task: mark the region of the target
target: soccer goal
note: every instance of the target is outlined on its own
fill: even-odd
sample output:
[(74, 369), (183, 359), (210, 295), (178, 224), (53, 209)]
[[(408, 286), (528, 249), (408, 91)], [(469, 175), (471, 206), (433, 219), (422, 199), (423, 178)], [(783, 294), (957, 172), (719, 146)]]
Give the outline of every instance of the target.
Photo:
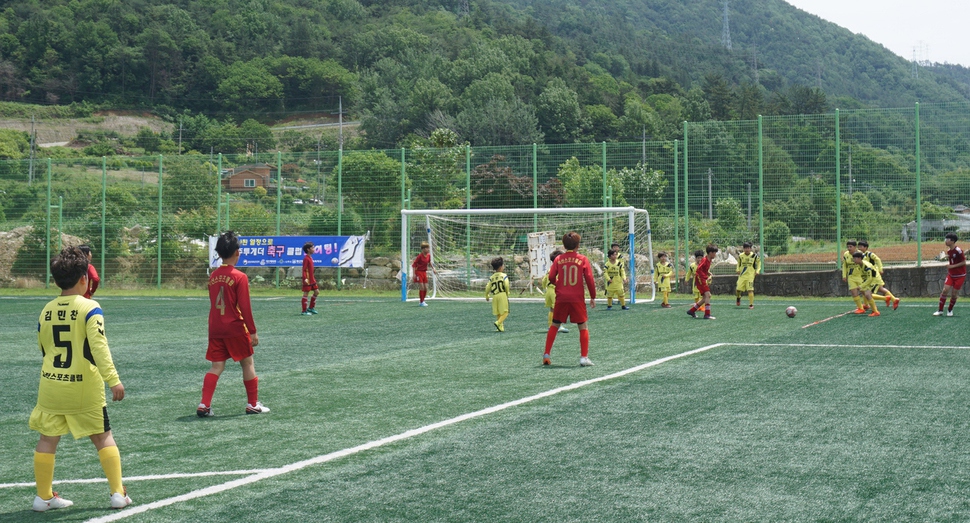
[(550, 268), (549, 254), (557, 248), (562, 249), (561, 239), (566, 232), (575, 231), (581, 235), (580, 252), (591, 260), (599, 298), (604, 296), (603, 265), (612, 244), (617, 243), (624, 258), (629, 282), (626, 294), (631, 303), (654, 300), (656, 295), (653, 279), (654, 268), (649, 215), (647, 211), (630, 207), (606, 207), (598, 208), (468, 209), (436, 210), (402, 210), (402, 265), (401, 276), (402, 300), (416, 299), (417, 291), (411, 281), (411, 263), (420, 251), (422, 241), (430, 243), (434, 271), (429, 271), (428, 299), (482, 299), (491, 272), (491, 259), (502, 256), (511, 284), (510, 298), (514, 300), (540, 300), (544, 297), (538, 281)]

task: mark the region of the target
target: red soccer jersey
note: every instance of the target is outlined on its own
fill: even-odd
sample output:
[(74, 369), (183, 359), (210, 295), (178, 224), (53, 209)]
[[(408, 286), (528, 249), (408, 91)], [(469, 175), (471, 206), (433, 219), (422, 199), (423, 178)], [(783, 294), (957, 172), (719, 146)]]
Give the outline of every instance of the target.
[[(965, 255), (960, 247), (954, 246), (953, 248), (949, 249), (947, 253), (950, 266), (951, 265), (967, 261), (966, 260)], [(948, 275), (955, 278), (966, 277), (966, 265), (962, 266), (948, 269)]]
[(314, 272), (314, 266), (313, 261), (310, 255), (308, 253), (304, 256), (302, 268), (303, 282), (304, 285), (312, 285), (316, 283)]
[(557, 302), (585, 302), (584, 280), (591, 299), (596, 297), (596, 289), (590, 262), (586, 257), (573, 251), (568, 251), (556, 258), (551, 267), (548, 275), (550, 284), (555, 285)]
[(426, 254), (421, 253), (417, 255), (412, 264), (414, 271), (426, 272), (431, 261), (430, 253)]
[(705, 256), (698, 264), (695, 271), (695, 285), (700, 286), (697, 282), (702, 282), (706, 283), (710, 276), (711, 262), (709, 258)]
[(99, 285), (100, 281), (97, 271), (93, 264), (89, 263), (88, 268), (87, 274), (88, 280), (88, 286), (87, 290), (84, 294), (83, 297), (90, 299), (97, 289)]
[(251, 335), (256, 333), (251, 307), (248, 282), (247, 276), (230, 265), (222, 265), (211, 273), (208, 285), (210, 299), (209, 330), (209, 338), (227, 338), (241, 336), (247, 333)]

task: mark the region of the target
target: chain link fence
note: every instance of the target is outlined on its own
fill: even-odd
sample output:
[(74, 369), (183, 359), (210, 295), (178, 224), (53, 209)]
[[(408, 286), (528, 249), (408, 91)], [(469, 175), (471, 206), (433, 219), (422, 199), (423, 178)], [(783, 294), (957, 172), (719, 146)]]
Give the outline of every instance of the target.
[[(400, 252), (400, 209), (421, 209), (633, 206), (650, 211), (655, 252), (668, 251), (680, 275), (690, 252), (714, 242), (730, 253), (749, 240), (765, 255), (765, 271), (834, 270), (846, 239), (866, 240), (888, 265), (923, 264), (939, 257), (945, 231), (965, 235), (970, 229), (970, 109), (966, 104), (918, 104), (911, 108), (851, 110), (819, 115), (763, 117), (756, 121), (684, 122), (683, 140), (585, 144), (318, 151), (295, 154), (271, 153), (82, 158), (0, 162), (0, 268), (0, 287), (51, 285), (46, 260), (62, 246), (87, 242), (94, 250), (94, 262), (107, 288), (202, 288), (207, 280), (207, 237), (227, 229), (250, 235), (369, 235), (368, 257), (391, 257)], [(265, 286), (287, 285), (286, 273), (257, 280)], [(339, 288), (345, 280), (336, 270), (331, 282)]]

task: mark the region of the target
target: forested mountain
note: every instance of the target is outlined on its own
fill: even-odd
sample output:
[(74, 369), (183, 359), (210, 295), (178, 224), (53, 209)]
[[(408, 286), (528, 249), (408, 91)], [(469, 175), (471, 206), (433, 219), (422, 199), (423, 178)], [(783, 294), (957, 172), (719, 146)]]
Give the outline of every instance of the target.
[[(173, 117), (178, 113), (197, 126), (240, 122), (253, 117), (268, 124), (299, 112), (335, 112), (339, 98), (352, 118), (361, 120), (367, 147), (390, 147), (426, 138), (434, 128), (453, 128), (461, 139), (476, 145), (616, 140), (677, 137), (682, 120), (753, 119), (759, 114), (799, 114), (868, 106), (899, 107), (918, 101), (966, 101), (968, 69), (957, 66), (922, 67), (915, 78), (910, 63), (866, 38), (801, 11), (780, 0), (732, 0), (730, 4), (731, 50), (722, 44), (722, 0), (285, 0), (19, 0), (0, 3), (0, 96), (1, 100), (48, 104), (83, 103), (103, 107), (147, 110)], [(203, 151), (214, 144), (190, 143)]]

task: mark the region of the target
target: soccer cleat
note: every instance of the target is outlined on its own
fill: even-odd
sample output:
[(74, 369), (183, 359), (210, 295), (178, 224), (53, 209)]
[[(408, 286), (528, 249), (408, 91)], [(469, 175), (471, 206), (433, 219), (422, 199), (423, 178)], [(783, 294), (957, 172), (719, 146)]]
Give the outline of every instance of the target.
[(740, 306), (741, 304), (740, 299), (736, 299), (736, 306)]
[(125, 488), (123, 493), (112, 493), (110, 497), (110, 505), (112, 509), (120, 509), (132, 504), (131, 498), (127, 496), (127, 492)]
[(749, 309), (754, 309), (754, 305), (752, 303), (750, 306), (749, 304)]
[(690, 316), (694, 318), (696, 318), (696, 312), (693, 310), (688, 310), (687, 313)]
[(621, 309), (624, 310), (629, 310), (629, 306), (622, 306)]
[(607, 310), (612, 310), (612, 306), (607, 306)]
[(504, 327), (504, 323), (497, 325), (498, 329), (499, 332), (503, 332), (505, 331)]
[(705, 315), (703, 318), (703, 319), (708, 320), (714, 320), (717, 319), (713, 316), (709, 315)]
[(248, 414), (259, 414), (266, 413), (270, 412), (270, 409), (262, 405), (261, 402), (257, 401), (256, 405), (248, 404), (247, 403), (245, 413)]
[(866, 309), (860, 308), (853, 310), (853, 314), (864, 314), (866, 313)]
[(934, 311), (933, 316), (943, 316), (944, 314), (945, 313), (941, 310), (939, 310), (935, 312)]
[(311, 309), (307, 309), (307, 313), (308, 312), (314, 315), (318, 314), (318, 311), (315, 310), (315, 308), (309, 308)]
[(662, 303), (661, 308), (671, 308), (673, 307), (669, 304), (663, 304)]
[(560, 325), (558, 329), (558, 332), (563, 333), (568, 333), (569, 331), (565, 326), (561, 325)]
[(551, 365), (551, 359), (550, 354), (546, 353), (548, 354), (543, 354), (542, 361), (542, 365), (547, 366)]
[(953, 316), (953, 312), (952, 310), (948, 310), (946, 314), (947, 317), (951, 317)]
[(892, 303), (892, 298), (889, 296), (885, 296), (885, 301), (887, 306), (890, 306)]
[(583, 367), (589, 366), (593, 366), (594, 365), (592, 361), (587, 357), (581, 357), (579, 365)]
[(899, 298), (895, 298), (893, 301), (892, 306), (893, 310), (895, 310), (898, 308), (900, 301), (900, 299)]
[(499, 322), (493, 322), (493, 324), (495, 327), (497, 331), (501, 332), (502, 330), (501, 326), (497, 323)]
[(876, 311), (874, 311), (867, 316), (872, 317), (877, 317), (881, 315), (880, 312)]
[(313, 314), (307, 310), (307, 311), (300, 312), (302, 316), (309, 316)]
[(200, 403), (197, 409), (197, 416), (201, 418), (208, 417), (212, 417), (213, 413), (211, 407), (208, 407)]
[(427, 307), (429, 305), (425, 302), (421, 302), (420, 301), (419, 306), (423, 307)]
[(869, 310), (870, 308), (871, 307), (867, 304), (864, 304), (863, 307), (864, 310)]
[(72, 506), (73, 502), (60, 497), (57, 492), (53, 492), (53, 497), (48, 500), (43, 500), (40, 496), (35, 496), (32, 507), (33, 511), (40, 512), (44, 512), (48, 510), (64, 508)]

